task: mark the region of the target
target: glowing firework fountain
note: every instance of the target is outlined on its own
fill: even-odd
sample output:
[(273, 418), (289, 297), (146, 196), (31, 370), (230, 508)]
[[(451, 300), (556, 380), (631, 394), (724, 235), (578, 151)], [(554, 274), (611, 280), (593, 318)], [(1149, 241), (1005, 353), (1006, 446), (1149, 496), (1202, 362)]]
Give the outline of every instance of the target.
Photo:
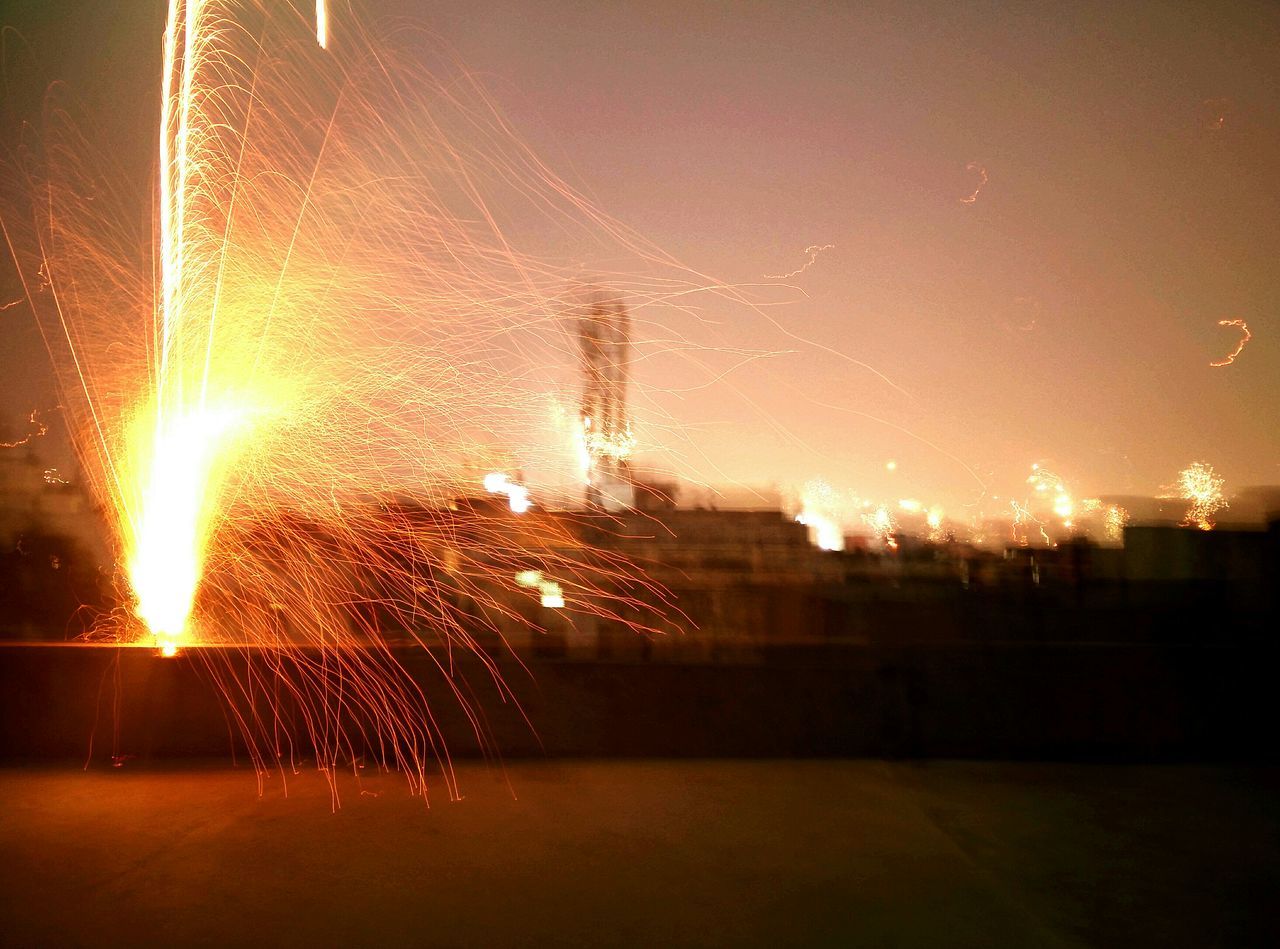
[[(587, 610), (642, 629), (664, 621), (621, 621), (606, 590), (630, 568), (585, 547), (565, 518), (522, 518), (519, 536), (477, 512), (460, 528), (451, 499), (476, 492), (476, 431), (521, 462), (559, 455), (540, 438), (537, 368), (556, 358), (564, 275), (514, 251), (499, 222), (510, 206), (576, 224), (596, 238), (609, 237), (643, 265), (646, 251), (548, 174), (466, 76), (436, 79), (344, 19), (335, 44), (331, 11), (318, 1), (314, 21), (290, 5), (216, 0), (171, 0), (164, 39), (154, 276), (144, 236), (122, 231), (112, 183), (89, 160), (93, 150), (59, 109), (5, 177), (4, 234), (27, 283), (27, 296), (45, 329), (89, 480), (112, 515), (132, 616), (114, 615), (94, 636), (110, 643), (149, 643), (169, 656), (183, 649), (207, 661), (261, 770), (272, 769), (300, 727), (326, 772), (371, 746), (379, 763), (404, 768), (417, 791), (444, 747), (423, 693), (388, 649), (388, 636), (475, 653), (497, 681), (497, 669), (454, 604), (465, 598), (486, 615), (520, 616), (502, 597), (535, 551), (540, 579), (532, 588), (547, 607)], [(620, 303), (596, 300), (581, 317), (582, 357), (589, 381), (582, 422), (591, 485), (617, 476), (631, 447), (624, 395), (628, 316)], [(507, 495), (512, 513), (529, 511), (529, 489), (495, 473), (484, 486)], [(246, 671), (224, 650), (262, 650), (269, 668)], [(465, 705), (467, 691), (451, 680), (445, 693)], [(467, 712), (483, 744), (480, 717)]]

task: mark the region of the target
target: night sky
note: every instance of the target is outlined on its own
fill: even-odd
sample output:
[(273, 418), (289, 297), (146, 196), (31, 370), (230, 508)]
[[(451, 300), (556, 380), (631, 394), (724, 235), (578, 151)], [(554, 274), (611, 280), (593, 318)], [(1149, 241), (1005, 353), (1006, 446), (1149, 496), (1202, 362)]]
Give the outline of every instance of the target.
[[(637, 372), (640, 451), (664, 440), (663, 464), (711, 485), (796, 485), (816, 476), (869, 497), (919, 497), (955, 506), (982, 493), (968, 465), (995, 495), (1021, 488), (1033, 461), (1058, 471), (1080, 496), (1113, 493), (1155, 494), (1193, 459), (1213, 463), (1232, 489), (1279, 481), (1276, 321), (1280, 287), (1280, 11), (1268, 4), (1061, 4), (625, 2), (611, 3), (365, 0), (371, 14), (412, 17), (454, 48), (549, 165), (603, 209), (694, 269), (736, 286), (762, 309), (707, 303), (701, 321), (666, 318), (672, 331), (701, 347), (730, 346), (775, 352), (719, 379), (660, 353)], [(144, 215), (157, 104), (163, 2), (6, 2), (0, 22), (23, 32), (47, 79), (65, 79), (119, 148), (114, 160), (132, 172)], [(0, 417), (14, 432), (29, 409), (57, 401), (30, 313), (23, 305), (0, 313)], [(1227, 319), (1246, 319), (1254, 337), (1233, 365), (1211, 369), (1239, 340)], [(765, 279), (803, 266), (809, 245), (833, 245), (788, 281)], [(8, 110), (29, 106), (29, 72)], [(0, 305), (17, 296), (6, 260)], [(341, 43), (342, 11), (334, 4), (332, 36)], [(5, 64), (12, 81), (14, 34), (8, 33)], [(896, 390), (855, 362), (871, 365), (908, 393)]]

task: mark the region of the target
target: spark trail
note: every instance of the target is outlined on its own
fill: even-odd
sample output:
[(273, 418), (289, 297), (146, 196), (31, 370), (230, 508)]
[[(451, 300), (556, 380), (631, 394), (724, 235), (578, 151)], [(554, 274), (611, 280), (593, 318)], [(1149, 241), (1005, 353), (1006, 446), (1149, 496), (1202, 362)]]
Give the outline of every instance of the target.
[(788, 279), (799, 275), (805, 272), (814, 264), (821, 253), (834, 248), (834, 243), (824, 245), (811, 245), (805, 248), (804, 253), (808, 256), (808, 260), (798, 268), (788, 273), (782, 274), (766, 274), (764, 279)]
[(1209, 362), (1211, 367), (1224, 367), (1232, 364), (1252, 337), (1251, 333), (1244, 320), (1220, 320), (1217, 325), (1227, 327), (1237, 327), (1241, 330), (1242, 335), (1235, 349), (1221, 360)]
[(984, 166), (976, 162), (970, 162), (966, 167), (966, 171), (972, 172), (977, 171), (981, 179), (971, 194), (966, 197), (960, 199), (960, 202), (966, 204), (974, 204), (983, 188), (989, 181), (988, 173)]
[(0, 448), (9, 449), (21, 447), (30, 443), (36, 438), (44, 436), (48, 430), (47, 424), (41, 419), (39, 410), (33, 410), (28, 418), (28, 423), (31, 427), (27, 435), (14, 441), (0, 442)]

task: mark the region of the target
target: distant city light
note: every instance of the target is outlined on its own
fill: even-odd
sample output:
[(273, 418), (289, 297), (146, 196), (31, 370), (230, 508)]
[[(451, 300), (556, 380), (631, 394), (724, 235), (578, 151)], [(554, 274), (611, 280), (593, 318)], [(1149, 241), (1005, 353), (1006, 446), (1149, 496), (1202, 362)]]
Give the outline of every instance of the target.
[(559, 609), (565, 607), (565, 601), (561, 587), (557, 583), (551, 582), (546, 582), (540, 586), (540, 603), (545, 608)]
[(526, 513), (532, 506), (528, 490), (525, 486), (510, 481), (507, 475), (499, 472), (491, 472), (484, 477), (483, 484), (486, 491), (493, 494), (505, 494), (508, 498), (510, 510), (518, 514)]
[(540, 597), (540, 604), (545, 608), (559, 609), (564, 607), (566, 603), (561, 585), (555, 581), (547, 580), (539, 570), (522, 570), (515, 575), (515, 579), (518, 586), (525, 588), (538, 589)]

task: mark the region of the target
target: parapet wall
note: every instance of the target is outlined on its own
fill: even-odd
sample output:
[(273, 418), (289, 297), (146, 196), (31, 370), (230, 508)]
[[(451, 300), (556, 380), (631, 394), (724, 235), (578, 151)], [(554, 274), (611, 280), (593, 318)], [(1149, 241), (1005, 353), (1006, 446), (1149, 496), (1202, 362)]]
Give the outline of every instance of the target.
[[(455, 656), (455, 683), (465, 680), (491, 738), (488, 752), (504, 756), (859, 756), (1117, 760), (1275, 760), (1274, 741), (1267, 725), (1276, 649), (1254, 645), (974, 643), (900, 646), (778, 647), (754, 661), (717, 663), (565, 661), (532, 658), (499, 663), (503, 678), (520, 703), (504, 702), (486, 668)], [(0, 759), (163, 760), (191, 757), (231, 758), (245, 750), (220, 700), (207, 658), (190, 654), (168, 661), (142, 649), (10, 647), (0, 663)], [(480, 742), (436, 664), (419, 651), (399, 656), (426, 693), (452, 755), (480, 755)], [(243, 667), (253, 660), (239, 655), (219, 657)]]

